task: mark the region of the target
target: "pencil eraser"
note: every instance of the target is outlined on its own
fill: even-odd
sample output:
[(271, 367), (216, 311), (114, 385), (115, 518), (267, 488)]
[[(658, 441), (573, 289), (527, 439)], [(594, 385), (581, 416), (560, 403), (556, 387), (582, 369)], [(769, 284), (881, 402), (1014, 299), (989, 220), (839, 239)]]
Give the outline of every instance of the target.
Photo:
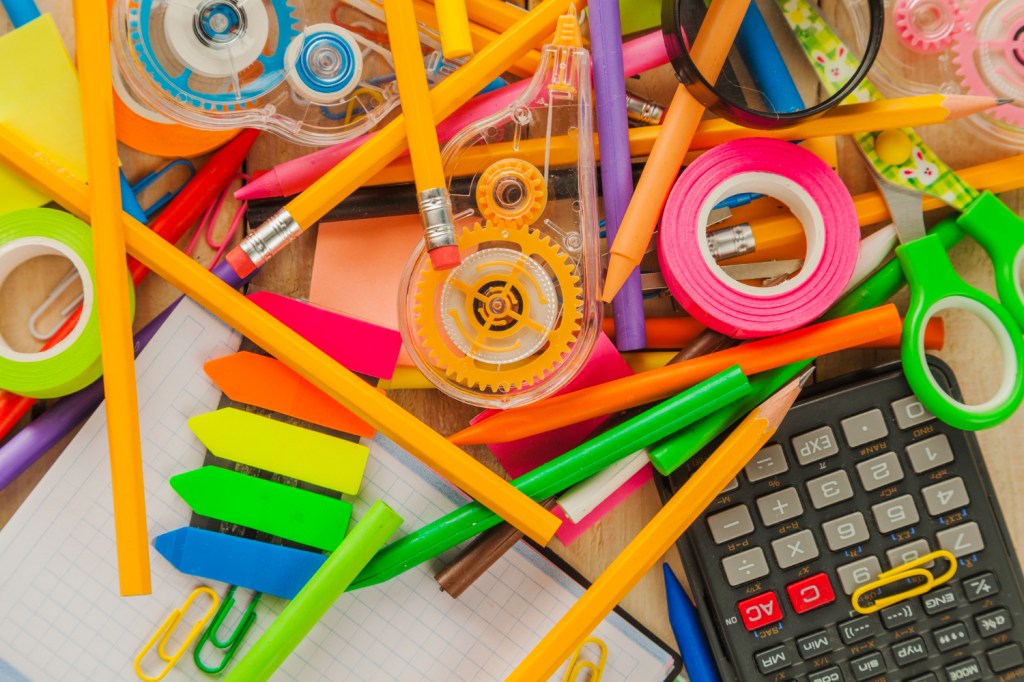
[(438, 271), (450, 269), (458, 266), (461, 262), (458, 246), (450, 245), (436, 248), (429, 251), (429, 254), (433, 268)]
[(230, 264), (232, 268), (241, 279), (247, 279), (256, 269), (256, 265), (242, 249), (237, 247), (226, 254), (225, 260)]

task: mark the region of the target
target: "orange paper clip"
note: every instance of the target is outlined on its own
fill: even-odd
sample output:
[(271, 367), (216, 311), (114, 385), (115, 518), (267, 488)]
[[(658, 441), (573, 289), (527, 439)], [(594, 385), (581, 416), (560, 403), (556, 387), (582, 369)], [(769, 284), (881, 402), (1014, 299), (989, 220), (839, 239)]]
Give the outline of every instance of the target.
[[(145, 644), (135, 659), (135, 673), (145, 682), (157, 682), (165, 677), (184, 654), (188, 647), (204, 629), (207, 623), (217, 610), (220, 600), (217, 594), (209, 587), (199, 587), (194, 590), (180, 607), (172, 612)], [(174, 635), (177, 628), (195, 600), (203, 595), (209, 596), (211, 603), (206, 612), (193, 626), (176, 651), (171, 654), (167, 654), (166, 647)], [(165, 664), (161, 671), (153, 677), (142, 670), (143, 662), (149, 652), (155, 650), (157, 654)]]
[[(870, 614), (891, 605), (928, 592), (951, 579), (956, 572), (957, 564), (954, 555), (946, 550), (936, 550), (904, 564), (879, 574), (875, 580), (858, 588), (851, 597), (853, 608), (861, 614)], [(919, 577), (923, 581), (915, 583), (906, 590), (897, 594), (877, 598), (869, 605), (863, 605), (860, 600), (865, 594), (905, 579), (911, 580)], [(924, 565), (937, 560), (944, 560), (950, 565), (946, 572), (938, 576), (933, 572), (923, 568)]]

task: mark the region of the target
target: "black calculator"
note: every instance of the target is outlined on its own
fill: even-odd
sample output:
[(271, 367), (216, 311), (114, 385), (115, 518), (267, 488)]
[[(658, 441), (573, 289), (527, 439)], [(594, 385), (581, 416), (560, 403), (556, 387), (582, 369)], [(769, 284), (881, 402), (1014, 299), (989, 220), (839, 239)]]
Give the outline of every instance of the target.
[[(774, 435), (678, 542), (682, 560), (723, 680), (827, 682), (866, 681), (959, 682), (1024, 679), (1024, 580), (974, 435), (949, 427), (926, 411), (912, 393), (897, 363), (810, 387)], [(858, 587), (874, 583), (879, 573), (904, 564), (940, 548), (956, 556), (956, 572), (950, 581), (866, 615), (854, 610), (851, 597)], [(671, 494), (712, 451), (717, 442), (662, 483), (662, 494)], [(936, 359), (929, 360), (937, 380), (954, 396), (960, 398), (950, 368)]]

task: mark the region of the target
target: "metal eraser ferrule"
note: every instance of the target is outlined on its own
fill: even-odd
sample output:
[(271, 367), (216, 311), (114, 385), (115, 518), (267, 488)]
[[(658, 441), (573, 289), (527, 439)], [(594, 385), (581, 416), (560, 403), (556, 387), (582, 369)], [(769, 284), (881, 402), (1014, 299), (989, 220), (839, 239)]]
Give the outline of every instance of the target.
[(260, 267), (301, 234), (303, 229), (287, 210), (281, 209), (241, 242), (240, 246), (256, 267)]
[(448, 191), (444, 188), (430, 188), (420, 192), (417, 198), (427, 249), (431, 250), (442, 247), (456, 245), (453, 211)]
[(710, 254), (715, 261), (720, 261), (749, 253), (755, 250), (755, 243), (752, 229), (749, 224), (742, 224), (708, 233), (707, 237)]

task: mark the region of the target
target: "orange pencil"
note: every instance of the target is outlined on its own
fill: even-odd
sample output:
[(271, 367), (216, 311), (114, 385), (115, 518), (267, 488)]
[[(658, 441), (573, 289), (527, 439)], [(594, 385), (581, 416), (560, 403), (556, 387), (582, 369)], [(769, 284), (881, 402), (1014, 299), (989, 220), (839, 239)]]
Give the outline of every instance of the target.
[(902, 329), (902, 322), (894, 305), (888, 304), (863, 312), (819, 323), (773, 337), (762, 339), (690, 360), (553, 397), (526, 406), (505, 411), (462, 430), (448, 439), (458, 445), (507, 442), (666, 398), (733, 365), (738, 365), (747, 376), (802, 360), (845, 349), (876, 339), (894, 335)]
[[(703, 105), (696, 100), (683, 85), (679, 85), (663, 120), (661, 133), (654, 145), (648, 160), (612, 245), (602, 298), (606, 302), (610, 302), (640, 262), (650, 241), (671, 189), (678, 176), (704, 110)], [(751, 0), (713, 0), (696, 37), (691, 52), (694, 63), (712, 82), (718, 76)]]

